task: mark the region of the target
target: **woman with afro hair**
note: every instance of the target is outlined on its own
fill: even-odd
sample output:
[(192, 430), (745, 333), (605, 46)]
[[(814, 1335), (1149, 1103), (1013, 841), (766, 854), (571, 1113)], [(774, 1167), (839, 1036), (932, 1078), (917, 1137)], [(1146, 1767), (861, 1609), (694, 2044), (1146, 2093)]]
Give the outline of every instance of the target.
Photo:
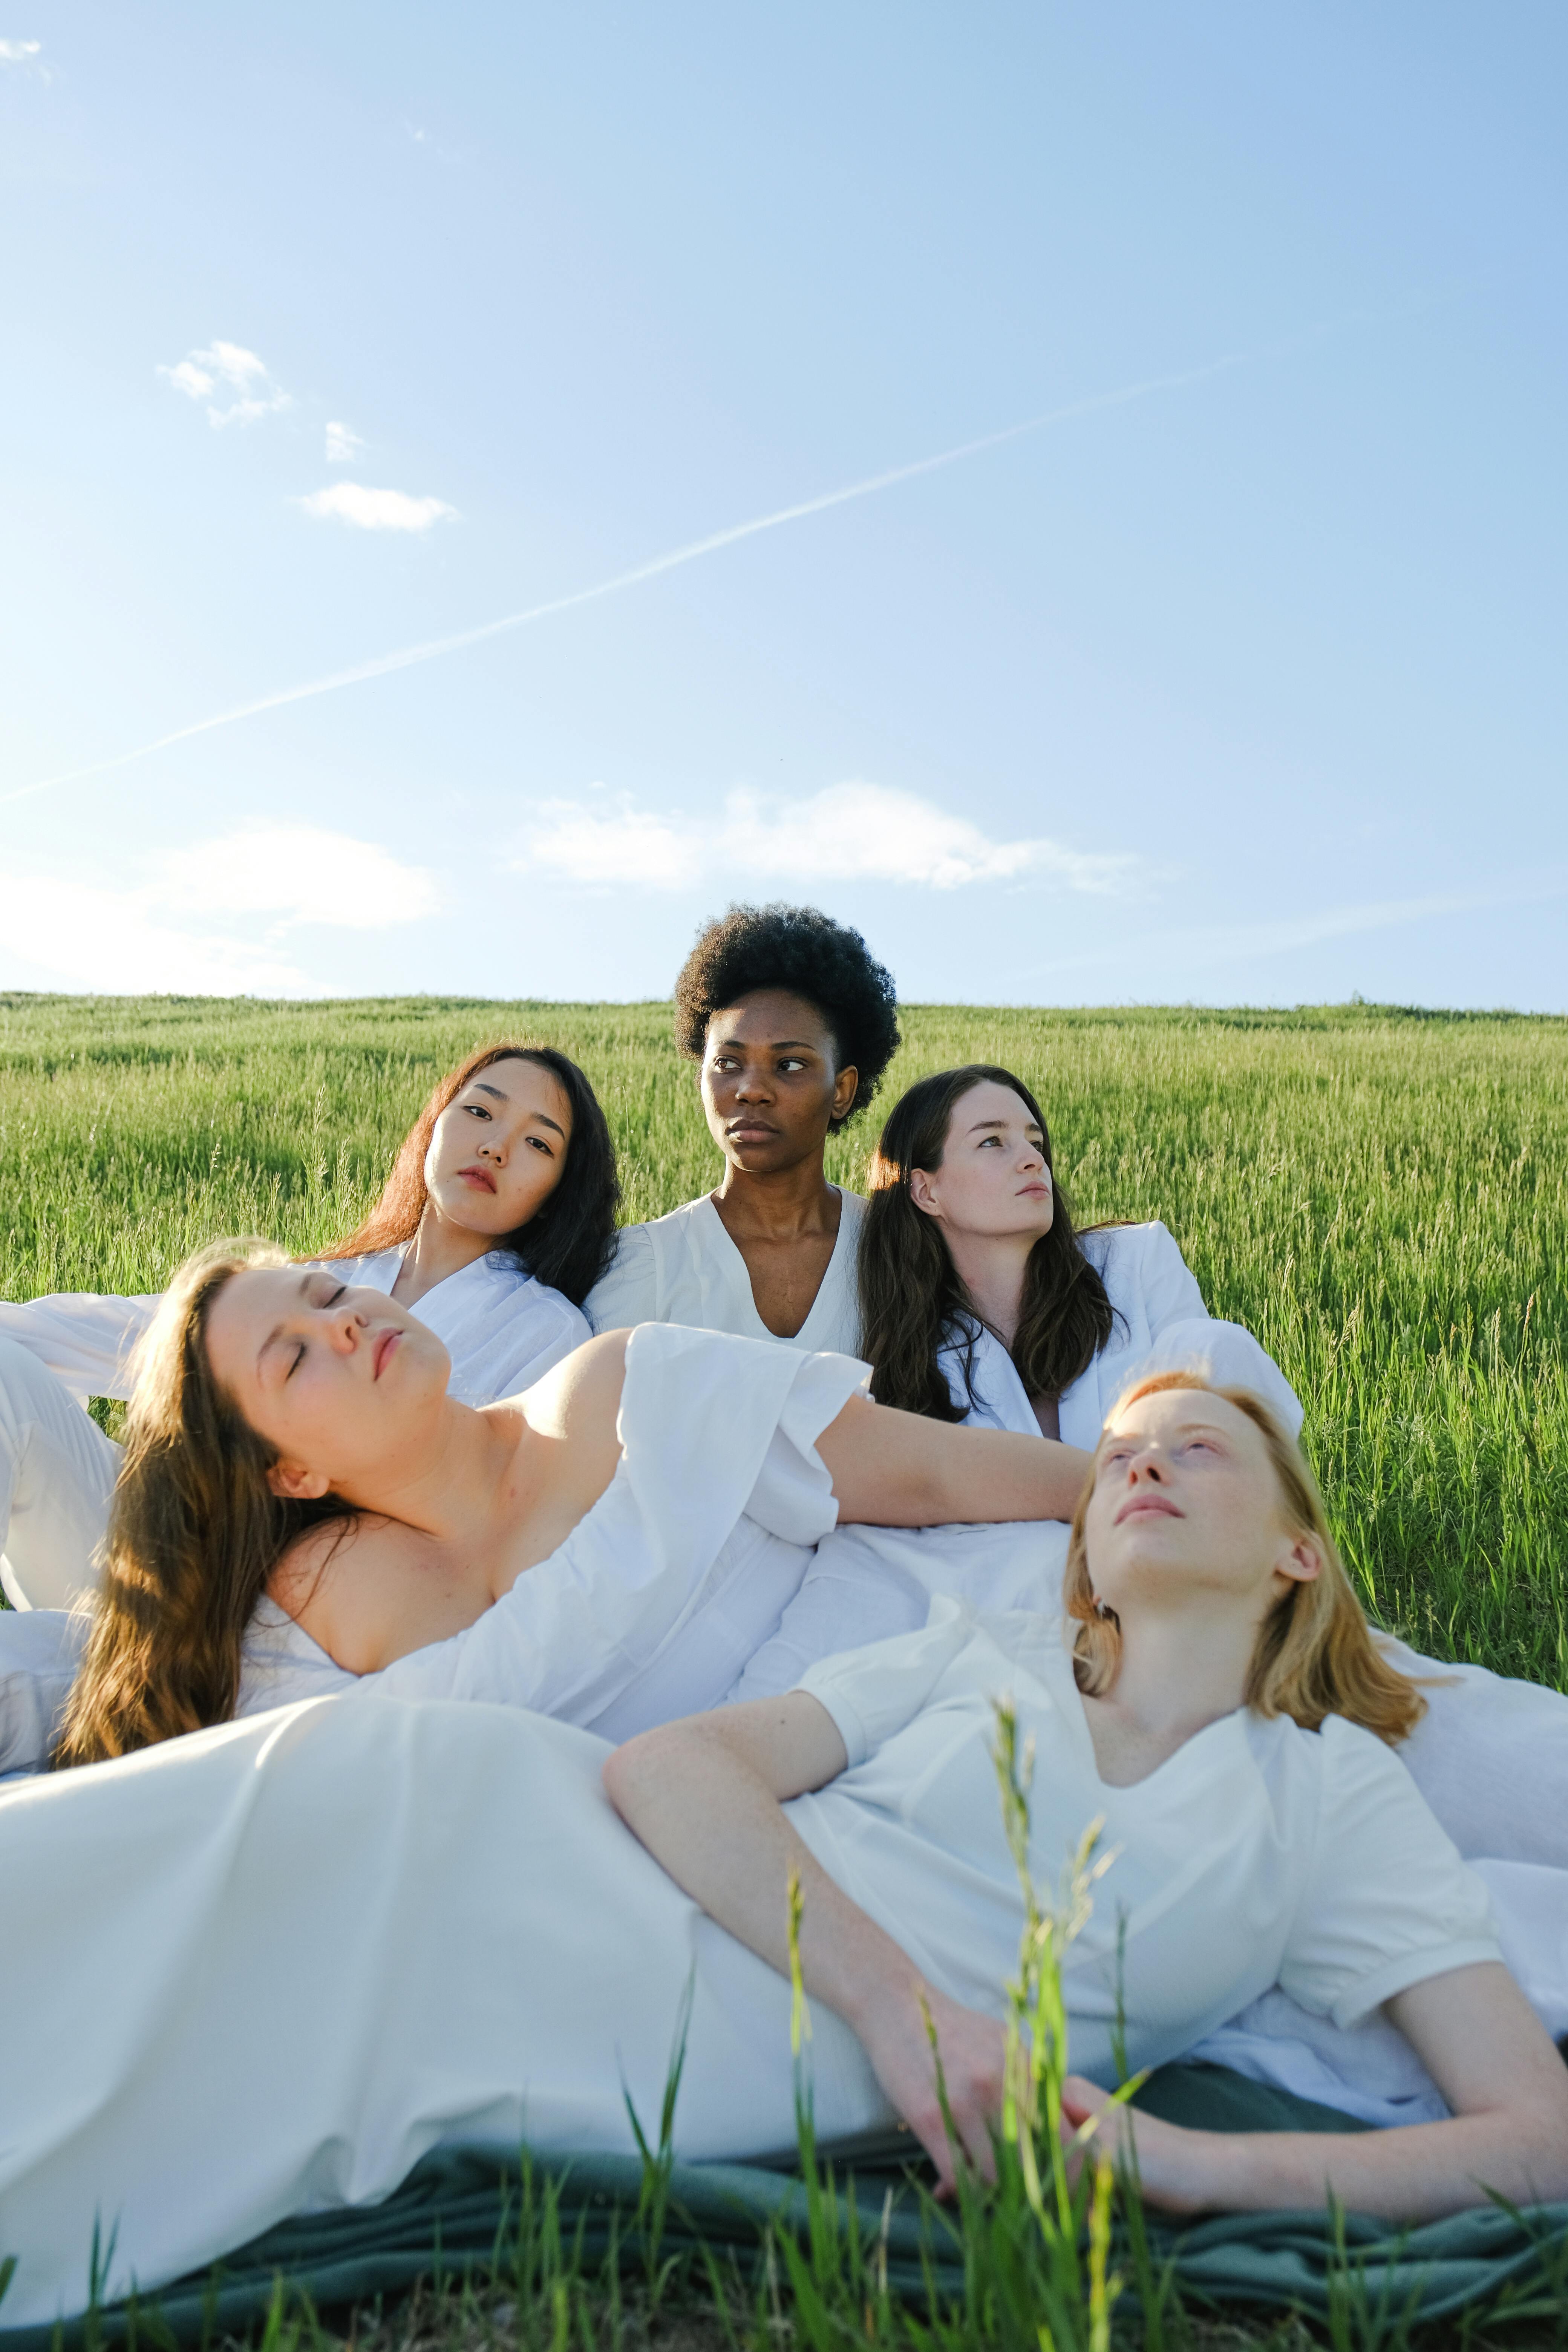
[(805, 1350), (859, 1351), (856, 1265), (863, 1201), (826, 1178), (826, 1141), (869, 1102), (899, 1043), (894, 982), (857, 932), (811, 908), (736, 905), (702, 929), (676, 982), (676, 1035), (681, 1050), (698, 1064), (700, 1096), (710, 1130), (726, 1163), (718, 1187), (661, 1218), (622, 1229), (613, 1262), (584, 1304), (595, 1330), (658, 1320), (778, 1340)]

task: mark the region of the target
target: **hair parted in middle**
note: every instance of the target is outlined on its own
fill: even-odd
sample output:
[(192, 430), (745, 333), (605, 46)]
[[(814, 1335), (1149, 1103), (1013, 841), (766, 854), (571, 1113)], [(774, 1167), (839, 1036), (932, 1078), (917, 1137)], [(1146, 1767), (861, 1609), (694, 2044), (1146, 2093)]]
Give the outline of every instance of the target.
[(193, 1255), (175, 1274), (136, 1353), (134, 1391), (126, 1420), (124, 1461), (115, 1486), (89, 1641), (51, 1761), (57, 1768), (102, 1760), (231, 1718), (238, 1698), (244, 1633), (275, 1566), (305, 1528), (335, 1519), (349, 1527), (352, 1507), (331, 1494), (310, 1502), (279, 1497), (268, 1482), (278, 1451), (254, 1431), (214, 1375), (207, 1354), (206, 1326), (213, 1302), (233, 1274), (291, 1264), (286, 1253), (263, 1241), (219, 1242)]
[(681, 1052), (700, 1060), (711, 1015), (755, 992), (773, 989), (798, 996), (816, 1007), (834, 1036), (841, 1067), (854, 1066), (859, 1080), (848, 1108), (829, 1129), (835, 1133), (869, 1103), (900, 1042), (896, 990), (891, 975), (870, 953), (860, 933), (814, 908), (776, 902), (765, 905), (732, 904), (722, 917), (703, 927), (678, 977), (675, 988), (676, 1035)]
[(1053, 1224), (1034, 1243), (1026, 1267), (1022, 1305), (1011, 1354), (1028, 1397), (1057, 1397), (1080, 1375), (1111, 1337), (1116, 1314), (1100, 1274), (1082, 1251), (1066, 1193), (1056, 1184), (1048, 1130), (1035, 1096), (1018, 1076), (999, 1066), (971, 1064), (932, 1075), (910, 1085), (889, 1113), (870, 1164), (858, 1258), (862, 1354), (873, 1366), (872, 1393), (879, 1402), (952, 1423), (964, 1418), (966, 1408), (954, 1403), (937, 1356), (955, 1341), (963, 1349), (965, 1382), (973, 1402), (973, 1352), (984, 1326), (959, 1276), (939, 1224), (911, 1197), (910, 1179), (914, 1169), (933, 1172), (941, 1167), (956, 1103), (979, 1083), (996, 1083), (1017, 1095), (1040, 1129), (1045, 1164), (1053, 1175)]
[(1303, 1454), (1264, 1400), (1247, 1389), (1219, 1385), (1197, 1370), (1173, 1370), (1149, 1375), (1131, 1385), (1108, 1417), (1072, 1523), (1064, 1581), (1064, 1601), (1069, 1625), (1078, 1624), (1072, 1652), (1079, 1686), (1091, 1696), (1106, 1693), (1115, 1679), (1122, 1643), (1115, 1612), (1102, 1609), (1094, 1591), (1086, 1541), (1086, 1519), (1105, 1446), (1120, 1414), (1143, 1397), (1170, 1391), (1193, 1391), (1219, 1397), (1247, 1416), (1261, 1433), (1276, 1479), (1283, 1521), (1292, 1536), (1310, 1538), (1321, 1559), (1316, 1579), (1291, 1582), (1260, 1628), (1244, 1693), (1244, 1704), (1264, 1717), (1286, 1715), (1305, 1729), (1316, 1730), (1330, 1714), (1343, 1717), (1393, 1746), (1406, 1738), (1426, 1710), (1415, 1683), (1394, 1669), (1379, 1653), (1334, 1541), (1316, 1479)]
[(493, 1249), (516, 1259), (540, 1282), (560, 1291), (579, 1307), (607, 1264), (614, 1246), (620, 1191), (613, 1143), (602, 1108), (586, 1076), (574, 1062), (555, 1048), (531, 1043), (503, 1042), (478, 1048), (439, 1079), (399, 1149), (381, 1197), (355, 1233), (312, 1256), (340, 1261), (399, 1246), (414, 1239), (426, 1208), (425, 1164), (437, 1120), (479, 1072), (503, 1060), (520, 1058), (552, 1074), (571, 1106), (571, 1132), (560, 1181), (528, 1223), (494, 1239)]

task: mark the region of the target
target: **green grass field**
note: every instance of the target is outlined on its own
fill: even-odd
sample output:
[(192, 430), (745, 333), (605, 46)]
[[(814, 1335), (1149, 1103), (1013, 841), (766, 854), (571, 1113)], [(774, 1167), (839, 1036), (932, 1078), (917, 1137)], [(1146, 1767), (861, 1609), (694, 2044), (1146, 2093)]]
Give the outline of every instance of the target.
[[(1568, 1685), (1568, 1022), (1352, 1007), (1289, 1013), (907, 1008), (904, 1047), (883, 1092), (961, 1058), (995, 1059), (1024, 1073), (1047, 1106), (1059, 1172), (1082, 1219), (1163, 1217), (1215, 1310), (1252, 1326), (1304, 1397), (1308, 1436), (1344, 1548), (1374, 1615), (1430, 1650)], [(412, 1000), (313, 1004), (0, 996), (0, 1297), (61, 1288), (156, 1287), (190, 1247), (220, 1234), (259, 1232), (304, 1252), (353, 1228), (435, 1076), (480, 1039), (533, 1036), (580, 1058), (605, 1102), (621, 1156), (627, 1217), (655, 1215), (714, 1181), (718, 1167), (687, 1065), (673, 1051), (668, 1008)], [(975, 2254), (988, 2316), (958, 2309), (931, 2327), (869, 2301), (836, 2253), (815, 2287), (734, 2295), (713, 2273), (638, 2288), (584, 2275), (559, 2246), (480, 2288), (423, 2294), (386, 2316), (356, 2313), (347, 2331), (370, 2352), (545, 2352), (722, 2351), (964, 2352), (981, 2342), (1036, 2352), (1043, 2337), (1026, 2297), (1004, 2326), (997, 2254)], [(1309, 2345), (1299, 2319), (1197, 2321), (1172, 2304), (1161, 2333), (1141, 2323), (1118, 2341), (1242, 2352)], [(1329, 2339), (1367, 2348), (1413, 2340), (1397, 2314), (1380, 2316), (1352, 2278)], [(835, 1146), (831, 1173), (858, 1186), (878, 1127), (875, 1109)], [(1562, 2343), (1568, 2316), (1551, 2298), (1502, 2341)], [(263, 2352), (327, 2342), (310, 2315), (263, 2330)], [(1104, 2352), (1106, 2321), (1085, 2302), (1057, 2339)], [(1490, 2341), (1467, 2326), (1420, 2341)]]
[[(1060, 1174), (1081, 1217), (1164, 1218), (1216, 1312), (1245, 1321), (1263, 1339), (1305, 1400), (1308, 1442), (1344, 1547), (1375, 1615), (1432, 1651), (1568, 1685), (1568, 1021), (1435, 1015), (1358, 1006), (1279, 1013), (1145, 1010), (1073, 1012), (910, 1007), (882, 1106), (911, 1077), (964, 1058), (996, 1060), (1026, 1075), (1046, 1106)], [(295, 1249), (315, 1249), (353, 1227), (435, 1076), (479, 1039), (528, 1034), (560, 1045), (583, 1062), (605, 1103), (620, 1153), (628, 1219), (658, 1213), (714, 1181), (718, 1163), (663, 1004), (606, 1006), (412, 999), (286, 1005), (246, 1001), (9, 997), (0, 1002), (0, 1297), (62, 1288), (155, 1288), (190, 1247), (219, 1234), (259, 1231)], [(878, 1124), (877, 1106), (835, 1144), (830, 1172), (858, 1187)]]

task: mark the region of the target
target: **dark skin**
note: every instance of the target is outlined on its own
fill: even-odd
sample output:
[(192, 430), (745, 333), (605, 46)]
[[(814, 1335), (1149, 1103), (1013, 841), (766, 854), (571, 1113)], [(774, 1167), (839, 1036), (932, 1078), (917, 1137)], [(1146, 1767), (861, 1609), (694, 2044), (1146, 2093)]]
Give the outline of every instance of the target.
[(712, 1196), (721, 1221), (746, 1265), (758, 1313), (766, 1328), (782, 1339), (795, 1337), (811, 1310), (833, 1253), (840, 1222), (841, 1196), (825, 1177), (824, 1153), (830, 1123), (847, 1113), (859, 1080), (856, 1067), (839, 1064), (837, 1045), (820, 1011), (806, 1000), (786, 991), (760, 990), (715, 1013), (709, 1023), (700, 1074), (701, 1097), (710, 1129), (726, 1158), (725, 1178)]

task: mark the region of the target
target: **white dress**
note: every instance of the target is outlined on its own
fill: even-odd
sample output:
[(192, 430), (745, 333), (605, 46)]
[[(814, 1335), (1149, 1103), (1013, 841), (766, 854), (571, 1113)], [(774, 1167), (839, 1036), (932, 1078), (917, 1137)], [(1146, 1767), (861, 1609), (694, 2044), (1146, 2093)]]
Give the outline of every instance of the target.
[(585, 1311), (595, 1332), (647, 1321), (673, 1322), (761, 1339), (803, 1349), (858, 1354), (859, 1330), (857, 1265), (858, 1236), (866, 1205), (860, 1196), (840, 1189), (840, 1222), (829, 1264), (806, 1318), (795, 1337), (781, 1343), (761, 1320), (744, 1259), (724, 1227), (711, 1196), (707, 1193), (658, 1220), (621, 1229), (613, 1263), (585, 1300)]
[[(83, 1409), (91, 1395), (129, 1396), (133, 1349), (152, 1320), (159, 1298), (65, 1294), (0, 1305), (0, 1578), (13, 1610), (0, 1612), (0, 1775), (37, 1765), (77, 1667), (86, 1622), (66, 1612), (91, 1584), (93, 1556), (102, 1538), (121, 1454)], [(584, 1315), (561, 1294), (530, 1276), (509, 1255), (489, 1254), (432, 1287), (418, 1302), (418, 1318), (443, 1340), (452, 1360), (451, 1392), (468, 1403), (484, 1403), (525, 1389), (590, 1335)], [(351, 1260), (323, 1261), (346, 1282), (390, 1294), (403, 1261), (401, 1249)], [(338, 1672), (313, 1645), (298, 1650), (298, 1696), (337, 1685)], [(276, 1651), (281, 1629), (274, 1622), (258, 1629)], [(41, 1620), (25, 1629), (19, 1612)]]
[[(788, 1984), (695, 1908), (612, 1814), (601, 1789), (602, 1741), (519, 1708), (366, 1696), (345, 1704), (308, 1703), (0, 1792), (0, 1883), (7, 1890), (6, 2010), (28, 2027), (6, 2040), (0, 2156), (0, 2242), (19, 2257), (5, 2305), (7, 2326), (46, 2325), (85, 2307), (95, 2221), (106, 2256), (105, 2301), (205, 2264), (289, 2214), (381, 2200), (439, 2143), (563, 2152), (633, 2147), (625, 2096), (653, 2132), (683, 1997), (693, 1998), (674, 2138), (684, 2160), (762, 2153), (793, 2140)], [(1112, 1807), (1129, 1900), (1130, 2043), (1136, 2059), (1165, 2050), (1232, 1997), (1247, 1966), (1282, 1968), (1310, 1998), (1342, 2015), (1435, 1970), (1493, 1955), (1480, 1897), (1386, 1754), (1350, 1735), (1254, 1737), (1237, 1717), (1214, 1727), (1138, 1792), (1091, 1788), (1048, 1660), (998, 1661), (1051, 1761), (1040, 1774), (1036, 1848), (1047, 1875), (1087, 1805)], [(994, 2009), (1021, 1915), (986, 1751), (998, 1654), (939, 1625), (931, 1634), (821, 1670), (812, 1682), (861, 1759), (836, 1788), (790, 1808), (799, 1829), (853, 1896), (881, 1916), (957, 1994)], [(890, 2120), (859, 2044), (832, 2011), (816, 2007), (811, 2053), (818, 2132), (826, 2139)], [(1104, 2054), (1106, 1917), (1077, 1946), (1068, 1977), (1079, 2065)], [(1047, 1818), (1045, 1790), (1057, 1779), (1069, 1793)]]

